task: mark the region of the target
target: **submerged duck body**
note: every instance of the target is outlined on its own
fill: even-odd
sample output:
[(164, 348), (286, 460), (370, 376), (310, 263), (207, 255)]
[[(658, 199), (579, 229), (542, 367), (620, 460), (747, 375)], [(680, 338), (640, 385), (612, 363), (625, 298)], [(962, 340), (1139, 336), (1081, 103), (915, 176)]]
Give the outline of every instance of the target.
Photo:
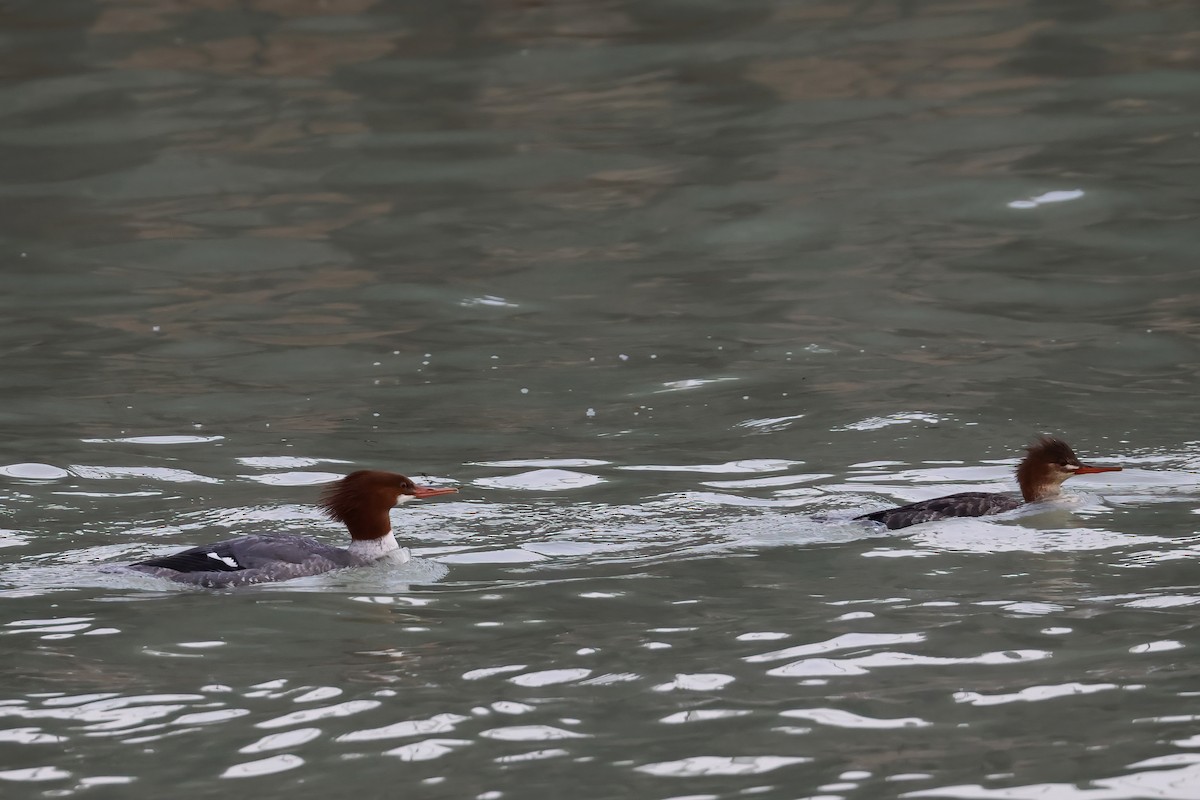
[(967, 492), (921, 501), (858, 516), (855, 520), (867, 520), (883, 524), (889, 529), (899, 529), (926, 522), (953, 517), (974, 517), (992, 515), (1014, 510), (1025, 504), (1053, 498), (1061, 494), (1061, 485), (1067, 478), (1078, 475), (1120, 471), (1121, 466), (1097, 466), (1081, 463), (1067, 442), (1045, 435), (1027, 447), (1027, 454), (1017, 467), (1016, 474), (1021, 491), (1022, 499), (1001, 493)]
[(330, 485), (321, 498), (320, 507), (327, 516), (346, 525), (352, 540), (348, 548), (333, 547), (308, 536), (289, 534), (258, 534), (234, 538), (131, 564), (130, 569), (179, 582), (211, 588), (222, 588), (281, 581), (345, 568), (366, 566), (383, 559), (407, 560), (407, 551), (399, 546), (392, 530), (389, 514), (391, 508), (401, 503), (456, 492), (454, 488), (436, 488), (418, 485), (405, 476), (388, 472), (364, 470), (355, 472)]

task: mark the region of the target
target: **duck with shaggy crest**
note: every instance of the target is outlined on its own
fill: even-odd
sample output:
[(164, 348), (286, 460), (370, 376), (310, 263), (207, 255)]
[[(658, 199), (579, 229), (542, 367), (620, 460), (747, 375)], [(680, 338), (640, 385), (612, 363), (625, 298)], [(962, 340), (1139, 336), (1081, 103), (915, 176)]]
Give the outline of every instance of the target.
[(265, 533), (234, 538), (129, 565), (131, 569), (178, 582), (212, 588), (221, 588), (280, 581), (351, 567), (367, 566), (384, 558), (401, 564), (409, 558), (408, 550), (399, 545), (392, 530), (389, 511), (398, 504), (455, 492), (455, 488), (437, 488), (419, 485), (404, 475), (384, 471), (363, 470), (352, 473), (330, 485), (323, 494), (319, 505), (326, 516), (345, 525), (352, 540), (347, 548), (334, 547), (302, 535)]
[(881, 523), (889, 529), (899, 529), (930, 521), (953, 517), (973, 517), (997, 514), (1013, 510), (1025, 503), (1032, 503), (1060, 496), (1062, 483), (1068, 478), (1080, 475), (1121, 471), (1121, 466), (1095, 466), (1082, 463), (1068, 444), (1060, 439), (1044, 435), (1027, 447), (1027, 454), (1017, 467), (1016, 474), (1023, 501), (1003, 493), (964, 492), (869, 513), (854, 518)]

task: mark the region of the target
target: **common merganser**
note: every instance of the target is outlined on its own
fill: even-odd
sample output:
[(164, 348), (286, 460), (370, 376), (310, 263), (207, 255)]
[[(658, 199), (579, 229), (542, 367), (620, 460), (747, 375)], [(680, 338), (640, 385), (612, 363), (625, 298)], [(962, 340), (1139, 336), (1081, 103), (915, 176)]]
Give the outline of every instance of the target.
[(387, 557), (401, 563), (408, 560), (408, 551), (399, 545), (392, 531), (388, 510), (401, 503), (456, 492), (455, 488), (437, 488), (418, 485), (404, 475), (381, 471), (362, 470), (351, 473), (325, 489), (319, 504), (327, 517), (345, 524), (352, 540), (348, 548), (333, 547), (306, 536), (290, 534), (257, 534), (231, 539), (128, 565), (131, 569), (179, 582), (213, 588), (222, 588), (286, 580), (348, 567), (364, 566)]
[[(1026, 448), (1027, 454), (1015, 470), (1024, 503), (1031, 503), (1058, 496), (1063, 482), (1071, 476), (1120, 471), (1120, 466), (1094, 466), (1080, 462), (1070, 446), (1062, 440), (1044, 435)], [(869, 520), (882, 523), (889, 529), (898, 529), (925, 522), (951, 517), (972, 517), (996, 514), (1014, 510), (1022, 505), (1022, 501), (1006, 494), (975, 492), (964, 492), (861, 515), (855, 520)]]

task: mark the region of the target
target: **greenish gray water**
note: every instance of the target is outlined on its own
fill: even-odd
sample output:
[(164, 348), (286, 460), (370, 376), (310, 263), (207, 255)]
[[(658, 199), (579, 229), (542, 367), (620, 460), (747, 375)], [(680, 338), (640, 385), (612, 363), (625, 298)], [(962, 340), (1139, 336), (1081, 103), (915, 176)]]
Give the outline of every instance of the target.
[[(1196, 6), (1186, 2), (379, 3), (363, 0), (177, 4), (13, 2), (0, 11), (6, 80), (0, 88), (0, 433), (0, 792), (4, 797), (335, 796), (438, 798), (979, 798), (1085, 800), (1200, 797), (1195, 671), (1198, 527), (1196, 183), (1200, 117)], [(393, 512), (415, 562), (227, 593), (184, 590), (103, 567), (237, 533), (291, 531), (340, 538), (311, 506), (322, 481), (362, 466), (455, 481), (462, 493)], [(1124, 463), (1125, 472), (1077, 479), (1066, 506), (1003, 519), (948, 521), (885, 535), (847, 521), (859, 511), (963, 489), (1005, 489), (1022, 444), (1043, 430), (1065, 436), (1086, 460)]]

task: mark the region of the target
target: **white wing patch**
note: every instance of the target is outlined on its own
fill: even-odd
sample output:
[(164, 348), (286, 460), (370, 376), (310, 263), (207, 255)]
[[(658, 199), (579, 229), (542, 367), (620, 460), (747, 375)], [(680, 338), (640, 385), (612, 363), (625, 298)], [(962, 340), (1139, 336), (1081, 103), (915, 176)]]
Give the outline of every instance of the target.
[(214, 552), (210, 552), (206, 554), (208, 557), (222, 562), (233, 569), (240, 569), (240, 565), (232, 556), (222, 556)]

